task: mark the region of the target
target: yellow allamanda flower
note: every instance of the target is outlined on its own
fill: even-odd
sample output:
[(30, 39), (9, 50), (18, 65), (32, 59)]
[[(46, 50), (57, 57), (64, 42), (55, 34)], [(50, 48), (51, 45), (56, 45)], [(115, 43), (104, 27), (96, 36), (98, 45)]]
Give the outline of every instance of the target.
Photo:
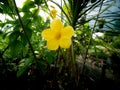
[(62, 20), (55, 18), (57, 19), (55, 19), (51, 22), (50, 27), (49, 29), (43, 30), (42, 35), (43, 38), (47, 40), (47, 48), (50, 50), (55, 50), (59, 48), (59, 46), (62, 48), (69, 48), (71, 44), (71, 38), (74, 34), (74, 29), (70, 26), (68, 26), (64, 27), (62, 22), (60, 21)]
[(56, 18), (57, 12), (58, 11), (54, 8), (50, 11), (53, 19)]

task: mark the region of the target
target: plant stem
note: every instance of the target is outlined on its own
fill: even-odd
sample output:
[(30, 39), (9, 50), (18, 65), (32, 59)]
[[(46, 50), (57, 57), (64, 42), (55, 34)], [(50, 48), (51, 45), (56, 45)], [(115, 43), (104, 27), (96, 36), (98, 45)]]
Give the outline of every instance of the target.
[(87, 58), (89, 48), (92, 40), (93, 40), (92, 36), (94, 32), (96, 24), (97, 24), (98, 19), (100, 12), (102, 8), (103, 2), (105, 0), (102, 0), (101, 3), (97, 16), (97, 18), (95, 22), (92, 30), (91, 31), (91, 35), (88, 45), (87, 50), (86, 50), (84, 59), (83, 66), (81, 73), (82, 75), (84, 72), (85, 66)]
[(71, 51), (72, 63), (75, 64), (75, 59), (74, 52), (73, 41), (72, 39), (71, 50)]
[(15, 8), (16, 12), (18, 16), (19, 21), (22, 28), (25, 36), (27, 40), (30, 47), (30, 48), (35, 60), (37, 61), (35, 62), (38, 62), (35, 54), (32, 46), (30, 41), (28, 37), (28, 35), (23, 24), (18, 10), (15, 0), (13, 0), (13, 1)]

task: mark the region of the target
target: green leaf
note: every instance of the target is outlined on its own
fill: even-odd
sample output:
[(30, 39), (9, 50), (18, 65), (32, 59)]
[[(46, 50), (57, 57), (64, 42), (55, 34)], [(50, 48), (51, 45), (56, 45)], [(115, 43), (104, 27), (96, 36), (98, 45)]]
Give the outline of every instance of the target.
[(0, 0), (0, 2), (4, 3), (4, 4), (8, 5), (8, 0)]
[(24, 3), (22, 10), (24, 12), (28, 11), (27, 12), (31, 9), (29, 8), (34, 8), (35, 6), (34, 2), (31, 0), (26, 0)]
[(25, 29), (29, 39), (31, 38), (32, 34), (32, 29), (28, 28), (30, 27), (25, 27)]
[(91, 0), (91, 3), (93, 3), (97, 1), (98, 0)]
[(17, 40), (17, 39), (20, 34), (20, 32), (19, 31), (16, 31), (12, 32), (9, 36), (9, 44), (12, 43), (16, 40)]
[(44, 0), (35, 0), (35, 4), (40, 5), (44, 3)]
[[(26, 45), (28, 41), (27, 42), (27, 38), (24, 33), (21, 33), (20, 35), (21, 41), (24, 47)], [(27, 34), (29, 41), (31, 38), (32, 34), (32, 30), (29, 28), (25, 27), (25, 30)]]
[(12, 19), (13, 17), (12, 16), (12, 12), (10, 7), (9, 7), (8, 3), (3, 3), (5, 4), (0, 4), (0, 12), (4, 14), (8, 14)]
[(22, 32), (20, 36), (21, 37), (21, 41), (24, 47), (27, 43), (27, 40), (24, 34)]
[(13, 58), (19, 57), (23, 56), (22, 55), (23, 48), (22, 50), (23, 47), (21, 41), (17, 40), (16, 40), (11, 43), (10, 44), (9, 48), (10, 46), (10, 53)]
[(46, 74), (47, 70), (47, 65), (45, 61), (41, 60), (39, 64), (41, 68), (43, 74)]
[(19, 77), (26, 72), (26, 69), (27, 71), (29, 67), (32, 63), (34, 59), (32, 58), (34, 57), (29, 57), (31, 58), (25, 58), (22, 60), (21, 61), (19, 64), (19, 70), (17, 72), (17, 77)]
[(52, 51), (47, 51), (49, 52), (45, 52), (45, 56), (47, 61), (49, 64), (53, 63), (56, 59), (56, 52)]

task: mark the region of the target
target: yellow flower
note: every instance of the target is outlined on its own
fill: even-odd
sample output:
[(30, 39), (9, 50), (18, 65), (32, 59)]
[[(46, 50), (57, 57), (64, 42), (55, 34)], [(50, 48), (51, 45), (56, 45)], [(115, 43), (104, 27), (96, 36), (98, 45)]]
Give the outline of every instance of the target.
[(72, 27), (70, 26), (68, 26), (64, 27), (62, 22), (60, 21), (62, 20), (55, 18), (57, 19), (54, 19), (50, 25), (50, 28), (45, 30), (43, 30), (42, 35), (43, 38), (47, 40), (47, 48), (50, 50), (55, 50), (59, 48), (59, 46), (62, 48), (69, 48), (71, 44), (71, 38), (74, 34), (74, 31)]
[(57, 10), (54, 8), (50, 11), (53, 19), (55, 18), (57, 14)]

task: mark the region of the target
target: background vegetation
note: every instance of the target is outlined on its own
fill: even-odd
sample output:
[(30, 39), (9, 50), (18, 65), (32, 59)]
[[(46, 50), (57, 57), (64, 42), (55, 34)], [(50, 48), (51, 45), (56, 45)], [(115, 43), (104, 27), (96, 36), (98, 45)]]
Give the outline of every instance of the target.
[[(119, 90), (120, 88), (119, 83), (120, 85), (120, 34), (120, 14), (119, 12), (120, 7), (116, 6), (119, 11), (114, 12), (110, 11), (110, 8), (115, 5), (115, 1), (113, 0), (59, 0), (60, 4), (53, 0), (27, 0), (24, 2), (22, 7), (17, 7), (15, 0), (0, 0), (0, 13), (1, 17), (0, 22), (0, 79), (1, 85), (0, 89), (3, 90), (13, 89), (14, 90), (39, 90), (37, 89), (46, 90), (97, 90), (106, 89)], [(57, 10), (57, 17), (57, 18), (61, 18), (65, 25), (70, 25), (75, 29), (75, 34), (72, 39), (72, 46), (68, 49), (61, 49), (53, 51), (46, 49), (46, 41), (42, 39), (41, 33), (44, 29), (49, 28), (50, 23), (52, 19), (51, 14), (51, 7), (53, 7)], [(97, 32), (102, 33), (102, 36), (98, 36)], [(49, 6), (49, 2), (53, 3), (53, 6)], [(55, 7), (58, 6), (59, 10)], [(89, 14), (92, 13), (92, 16)]]

